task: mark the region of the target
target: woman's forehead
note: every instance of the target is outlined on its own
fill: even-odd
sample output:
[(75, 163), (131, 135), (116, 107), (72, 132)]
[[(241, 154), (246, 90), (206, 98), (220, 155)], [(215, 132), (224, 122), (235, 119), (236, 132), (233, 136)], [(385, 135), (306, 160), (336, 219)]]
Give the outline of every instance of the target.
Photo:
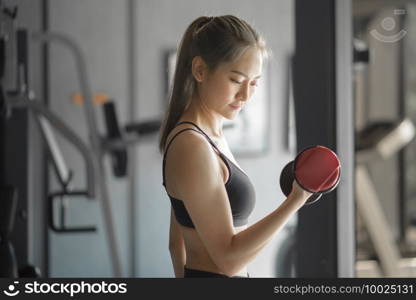
[(229, 73), (233, 73), (237, 75), (240, 75), (244, 77), (256, 77), (261, 75), (262, 69), (262, 58), (253, 56), (245, 56), (247, 57), (242, 56), (237, 60), (233, 62), (223, 64), (221, 67), (221, 71)]

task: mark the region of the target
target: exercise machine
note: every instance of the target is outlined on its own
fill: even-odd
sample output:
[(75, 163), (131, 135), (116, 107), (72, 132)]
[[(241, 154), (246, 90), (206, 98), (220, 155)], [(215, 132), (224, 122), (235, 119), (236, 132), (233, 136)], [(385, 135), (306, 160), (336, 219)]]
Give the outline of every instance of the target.
[[(76, 226), (70, 227), (66, 225), (67, 205), (69, 199), (100, 199), (102, 206), (102, 211), (113, 273), (114, 277), (121, 277), (123, 273), (121, 266), (120, 253), (114, 226), (114, 216), (111, 206), (107, 180), (108, 176), (104, 164), (104, 157), (108, 154), (111, 158), (114, 175), (118, 177), (127, 176), (127, 147), (138, 143), (142, 136), (156, 133), (159, 129), (161, 124), (160, 120), (128, 124), (121, 128), (117, 118), (115, 103), (110, 101), (103, 105), (103, 112), (107, 133), (101, 134), (98, 129), (96, 113), (93, 105), (91, 87), (88, 75), (85, 58), (80, 48), (75, 41), (61, 34), (52, 32), (34, 33), (22, 28), (17, 28), (14, 20), (17, 14), (17, 7), (13, 8), (3, 7), (0, 1), (1, 13), (7, 15), (7, 21), (1, 19), (3, 30), (0, 35), (1, 87), (0, 112), (6, 121), (13, 113), (15, 109), (26, 109), (33, 114), (39, 126), (60, 186), (60, 190), (48, 193), (49, 224), (51, 229), (58, 233), (83, 233), (96, 231), (95, 226)], [(29, 71), (28, 53), (30, 43), (60, 44), (69, 50), (73, 56), (80, 88), (84, 100), (83, 105), (89, 138), (88, 142), (83, 141), (77, 133), (39, 100), (30, 88), (28, 77)], [(85, 166), (86, 182), (85, 187), (79, 188), (73, 187), (72, 180), (75, 174), (69, 169), (55, 136), (56, 131), (79, 151), (82, 157)], [(60, 220), (54, 220), (54, 209), (57, 198), (60, 202)], [(4, 226), (6, 230), (1, 232), (3, 241), (12, 226)], [(2, 255), (0, 259), (13, 264), (13, 254), (8, 258)], [(9, 209), (6, 220), (13, 219), (13, 209)], [(6, 277), (14, 277), (18, 276), (15, 271), (10, 271)], [(16, 194), (8, 192), (11, 198), (18, 202)]]

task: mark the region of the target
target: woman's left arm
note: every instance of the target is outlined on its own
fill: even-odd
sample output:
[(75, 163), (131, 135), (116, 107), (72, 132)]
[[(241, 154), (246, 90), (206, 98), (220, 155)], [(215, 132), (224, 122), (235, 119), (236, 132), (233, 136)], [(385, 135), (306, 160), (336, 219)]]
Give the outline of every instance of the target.
[(184, 266), (186, 262), (186, 254), (184, 241), (182, 233), (173, 212), (173, 210), (171, 207), (170, 231), (169, 234), (169, 249), (171, 257), (175, 275), (176, 278), (184, 278)]

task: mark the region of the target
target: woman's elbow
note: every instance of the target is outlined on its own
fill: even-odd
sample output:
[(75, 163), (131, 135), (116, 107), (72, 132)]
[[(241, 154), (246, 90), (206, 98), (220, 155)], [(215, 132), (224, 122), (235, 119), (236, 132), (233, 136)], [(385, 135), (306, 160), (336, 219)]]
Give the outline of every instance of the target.
[(216, 259), (214, 260), (217, 266), (221, 271), (224, 275), (231, 276), (239, 271), (239, 265), (237, 261), (236, 261), (232, 250), (229, 246), (228, 249), (223, 251), (223, 253), (217, 255)]
[(217, 267), (220, 269), (221, 273), (222, 273), (230, 277), (237, 273), (238, 272), (240, 268), (239, 268), (238, 264), (237, 264), (230, 260), (222, 259), (217, 263)]

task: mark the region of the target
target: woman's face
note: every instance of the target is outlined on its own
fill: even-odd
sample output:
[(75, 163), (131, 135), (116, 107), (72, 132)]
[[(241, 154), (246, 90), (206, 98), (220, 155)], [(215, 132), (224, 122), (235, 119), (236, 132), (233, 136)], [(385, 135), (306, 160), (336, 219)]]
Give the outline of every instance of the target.
[(255, 91), (257, 85), (262, 72), (262, 58), (261, 53), (257, 48), (251, 47), (237, 60), (231, 63), (226, 63), (219, 65), (215, 71), (206, 75), (200, 84), (199, 89), (200, 96), (206, 108), (217, 113), (230, 120), (235, 118), (241, 109), (251, 97)]

